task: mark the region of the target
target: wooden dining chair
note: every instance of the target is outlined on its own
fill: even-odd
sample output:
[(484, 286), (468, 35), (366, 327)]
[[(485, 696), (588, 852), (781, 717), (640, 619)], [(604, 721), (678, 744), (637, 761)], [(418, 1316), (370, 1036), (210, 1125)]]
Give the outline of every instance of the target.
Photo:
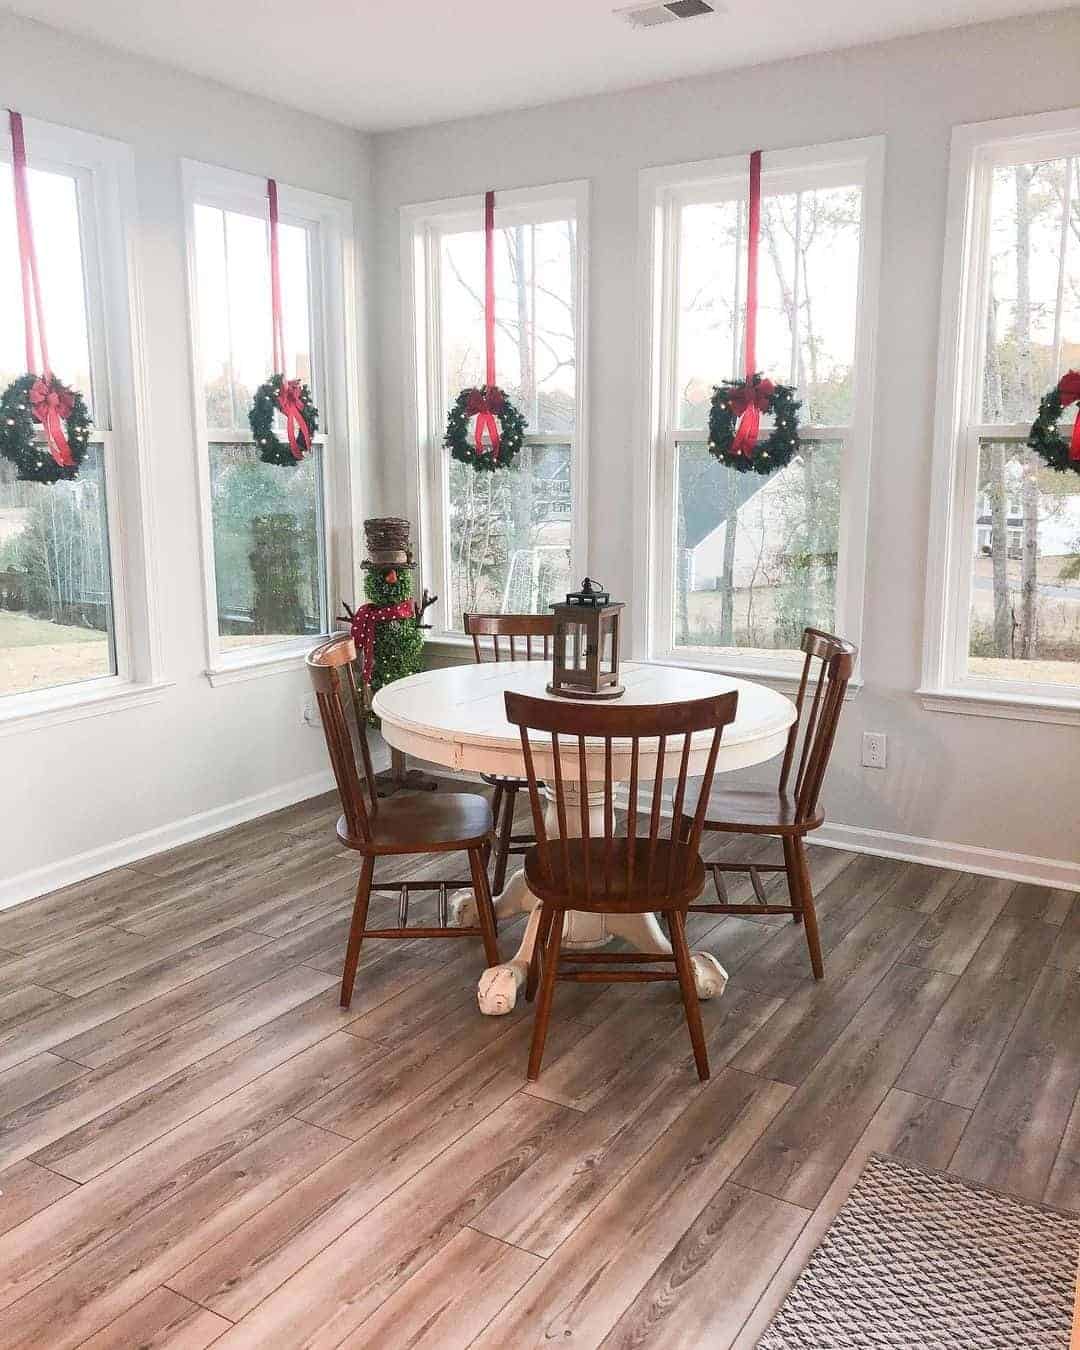
[[(465, 633), (471, 636), (477, 664), (488, 660), (550, 660), (555, 627), (554, 615), (512, 614), (466, 614), (464, 618)], [(512, 834), (517, 794), (528, 786), (524, 779), (505, 776), (482, 775), (484, 781), (493, 787), (492, 810), (495, 826), (495, 866), (492, 887), (496, 895), (504, 888), (509, 854), (524, 854), (536, 841), (532, 833)], [(490, 655), (485, 658), (488, 643), (481, 644), (481, 638), (490, 638)]]
[[(697, 850), (723, 730), (736, 716), (737, 692), (686, 702), (652, 706), (606, 707), (505, 693), (506, 719), (519, 727), (537, 842), (525, 855), (525, 873), (529, 888), (541, 901), (541, 917), (526, 986), (528, 1000), (539, 991), (527, 1076), (535, 1081), (541, 1066), (556, 980), (585, 982), (678, 980), (699, 1079), (709, 1078), (708, 1056), (685, 929), (687, 907), (703, 890), (706, 870)], [(627, 952), (561, 953), (563, 922), (567, 910), (601, 913), (662, 913), (673, 949), (669, 956)], [(712, 733), (699, 748), (707, 753), (696, 809), (684, 834), (680, 830), (694, 733)], [(543, 777), (554, 796), (557, 833), (548, 839), (530, 732), (550, 735), (550, 764), (543, 764)], [(660, 824), (668, 741), (682, 737), (678, 777), (666, 839)], [(630, 779), (625, 834), (616, 836), (613, 792), (615, 759)], [(647, 773), (653, 759), (650, 808), (639, 836), (639, 786), (643, 739)], [(571, 837), (565, 784), (568, 776), (579, 784), (578, 837)], [(603, 787), (603, 833), (594, 838), (590, 831), (588, 792), (599, 794)]]
[[(363, 714), (354, 718), (362, 763), (358, 769), (346, 706), (363, 707), (359, 700), (354, 701), (356, 648), (351, 637), (341, 636), (324, 643), (308, 654), (307, 665), (315, 691), (343, 814), (336, 823), (339, 841), (360, 854), (362, 862), (345, 959), (341, 991), (341, 1007), (349, 1008), (363, 938), (482, 937), (486, 966), (498, 965), (497, 929), (485, 863), (492, 832), (492, 818), (488, 800), (476, 793), (405, 794), (381, 800), (377, 793)], [(373, 879), (376, 859), (392, 855), (460, 852), (467, 852), (480, 926), (447, 927), (447, 891), (469, 884), (458, 880), (400, 881), (378, 886)], [(371, 892), (393, 891), (399, 896), (398, 927), (369, 930), (367, 920)], [(409, 900), (414, 891), (437, 891), (438, 927), (408, 927)]]
[[(709, 863), (720, 903), (691, 905), (691, 911), (719, 914), (791, 914), (796, 922), (804, 922), (814, 979), (823, 979), (824, 971), (818, 926), (805, 848), (805, 836), (825, 822), (819, 800), (848, 684), (859, 649), (842, 638), (807, 627), (800, 646), (805, 659), (795, 700), (798, 715), (789, 732), (776, 791), (715, 788), (707, 805), (704, 830), (780, 837), (785, 860), (781, 865), (723, 860)], [(723, 878), (729, 872), (748, 873), (756, 900), (755, 904), (731, 904)], [(771, 903), (763, 888), (761, 873), (786, 872), (790, 904)], [(693, 821), (684, 815), (684, 832), (690, 829)], [(798, 752), (798, 765), (792, 785), (792, 771)]]

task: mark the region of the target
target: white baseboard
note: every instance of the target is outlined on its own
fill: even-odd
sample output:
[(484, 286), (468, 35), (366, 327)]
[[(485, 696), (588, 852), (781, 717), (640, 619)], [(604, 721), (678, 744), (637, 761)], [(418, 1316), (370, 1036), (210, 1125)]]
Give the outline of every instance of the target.
[(266, 791), (125, 838), (21, 874), (0, 883), (0, 910), (139, 860), (146, 857), (221, 831), (328, 791), (334, 787), (333, 774), (327, 770), (300, 778)]
[(855, 852), (869, 853), (934, 866), (1080, 892), (1080, 863), (998, 850), (973, 845), (959, 844), (828, 822), (808, 837), (808, 842)]

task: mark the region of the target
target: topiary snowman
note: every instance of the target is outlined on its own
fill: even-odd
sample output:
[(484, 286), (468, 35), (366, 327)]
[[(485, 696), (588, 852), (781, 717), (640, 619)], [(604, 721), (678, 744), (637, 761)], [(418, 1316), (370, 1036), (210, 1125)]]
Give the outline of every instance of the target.
[(412, 564), (378, 566), (368, 562), (363, 565), (366, 572), (364, 586), (367, 602), (354, 611), (348, 605), (344, 606), (358, 654), (359, 675), (373, 694), (385, 685), (419, 671), (421, 667), (424, 641), (423, 631), (431, 626), (421, 622), (424, 612), (438, 600), (425, 590), (419, 603), (412, 601)]

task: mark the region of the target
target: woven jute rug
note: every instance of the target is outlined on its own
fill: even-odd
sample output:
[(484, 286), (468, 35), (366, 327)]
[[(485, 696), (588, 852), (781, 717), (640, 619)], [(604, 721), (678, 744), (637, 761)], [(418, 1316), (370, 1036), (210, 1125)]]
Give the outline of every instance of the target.
[(1080, 1233), (1080, 1217), (1032, 1204), (884, 1155), (871, 1155), (855, 1187), (762, 1339), (758, 1350), (990, 1350), (1066, 1350), (1069, 1342)]

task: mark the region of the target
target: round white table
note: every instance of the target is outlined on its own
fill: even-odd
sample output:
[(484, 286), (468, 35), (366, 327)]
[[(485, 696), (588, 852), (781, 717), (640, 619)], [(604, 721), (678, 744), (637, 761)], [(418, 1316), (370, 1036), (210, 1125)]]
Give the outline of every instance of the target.
[[(503, 695), (508, 690), (546, 698), (551, 665), (541, 660), (463, 665), (422, 672), (387, 685), (376, 693), (372, 708), (381, 721), (383, 736), (391, 746), (416, 758), (455, 770), (518, 777), (525, 776), (519, 729), (506, 721)], [(760, 684), (723, 675), (672, 666), (626, 663), (620, 669), (625, 691), (617, 706), (676, 702), (739, 690), (737, 718), (724, 732), (716, 765), (717, 774), (759, 763), (781, 753), (796, 712), (790, 699)], [(525, 980), (537, 932), (539, 907), (520, 870), (510, 877), (495, 904), (499, 918), (526, 911), (531, 914), (520, 947), (511, 960), (484, 971), (477, 998), (482, 1012), (493, 1016), (511, 1012)], [(644, 954), (670, 954), (667, 939), (654, 914), (597, 915), (574, 912), (567, 916), (564, 946), (582, 948), (600, 946), (618, 935)], [(728, 976), (711, 953), (693, 953), (695, 981), (702, 999), (721, 994)], [(450, 907), (450, 922), (468, 926), (477, 922), (471, 890), (455, 894)], [(601, 792), (590, 795), (590, 812), (595, 812), (595, 831), (602, 834), (602, 754), (587, 766), (590, 777), (599, 772)], [(691, 744), (690, 774), (703, 771), (712, 733), (705, 732)], [(648, 783), (655, 772), (657, 742), (649, 759), (648, 742), (641, 742), (640, 781)], [(550, 766), (550, 739), (531, 743), (538, 775)], [(666, 754), (671, 778), (677, 778), (682, 745), (679, 737)], [(629, 780), (629, 752), (621, 760), (616, 745), (612, 768), (616, 779)], [(578, 788), (570, 781), (566, 785), (568, 799)], [(578, 811), (567, 810), (568, 822), (578, 820)]]

